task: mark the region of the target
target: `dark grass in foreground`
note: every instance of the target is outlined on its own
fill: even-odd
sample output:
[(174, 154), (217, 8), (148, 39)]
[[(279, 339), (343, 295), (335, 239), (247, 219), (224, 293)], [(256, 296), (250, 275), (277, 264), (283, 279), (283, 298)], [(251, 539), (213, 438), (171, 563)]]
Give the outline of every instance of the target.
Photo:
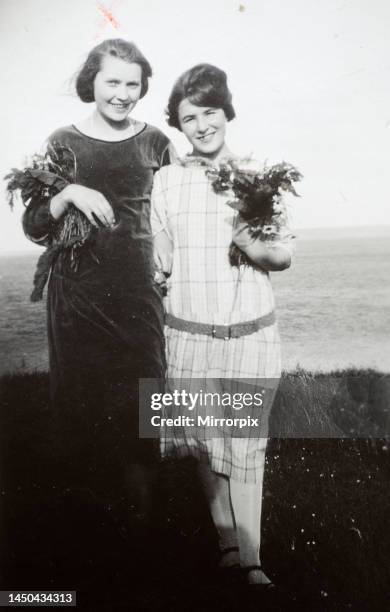
[(389, 480), (389, 376), (372, 371), (350, 371), (311, 375), (303, 371), (284, 375), (274, 406), (271, 430), (274, 436), (269, 442), (264, 493), (262, 558), (267, 572), (280, 587), (275, 594), (248, 595), (241, 585), (217, 583), (213, 569), (217, 557), (216, 536), (197, 482), (193, 464), (169, 462), (156, 466), (152, 516), (149, 524), (119, 498), (108, 501), (98, 497), (89, 489), (70, 489), (64, 481), (57, 460), (57, 447), (52, 418), (48, 406), (48, 380), (45, 374), (6, 376), (1, 379), (1, 411), (2, 589), (78, 590), (79, 609), (94, 610), (258, 610), (384, 610), (388, 608), (390, 579)]

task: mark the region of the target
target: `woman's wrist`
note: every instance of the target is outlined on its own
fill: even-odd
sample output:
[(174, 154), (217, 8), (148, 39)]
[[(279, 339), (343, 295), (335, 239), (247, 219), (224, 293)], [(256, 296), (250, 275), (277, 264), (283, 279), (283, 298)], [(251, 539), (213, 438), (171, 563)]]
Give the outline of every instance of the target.
[(68, 192), (67, 193), (68, 187), (65, 187), (62, 191), (57, 194), (51, 199), (49, 207), (50, 213), (54, 220), (58, 220), (66, 211), (68, 207), (69, 201), (68, 196), (67, 198)]
[(290, 254), (285, 249), (281, 249), (254, 236), (249, 225), (237, 216), (233, 230), (233, 241), (240, 250), (244, 252), (249, 259), (257, 266), (266, 271), (280, 271), (289, 267), (291, 262)]
[(249, 225), (244, 222), (236, 221), (234, 226), (232, 238), (237, 247), (241, 250), (246, 253), (254, 243), (257, 239), (253, 237)]

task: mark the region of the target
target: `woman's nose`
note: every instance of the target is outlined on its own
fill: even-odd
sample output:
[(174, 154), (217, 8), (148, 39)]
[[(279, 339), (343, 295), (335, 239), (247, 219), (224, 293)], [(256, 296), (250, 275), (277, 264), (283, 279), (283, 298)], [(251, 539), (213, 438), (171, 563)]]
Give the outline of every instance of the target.
[(124, 85), (118, 87), (116, 93), (116, 97), (121, 100), (123, 101), (128, 99), (129, 98), (129, 94), (126, 86)]
[(205, 118), (203, 117), (198, 117), (197, 120), (197, 131), (200, 132), (205, 132), (207, 129), (207, 122)]

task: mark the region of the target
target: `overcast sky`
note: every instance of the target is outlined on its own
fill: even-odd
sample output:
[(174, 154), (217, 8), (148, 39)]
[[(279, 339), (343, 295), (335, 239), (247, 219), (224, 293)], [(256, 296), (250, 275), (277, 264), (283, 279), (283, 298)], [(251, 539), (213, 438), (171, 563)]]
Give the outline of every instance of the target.
[[(4, 175), (11, 166), (21, 166), (25, 156), (38, 150), (45, 139), (56, 128), (78, 121), (92, 112), (92, 106), (81, 103), (72, 91), (71, 79), (90, 49), (101, 40), (118, 36), (133, 40), (152, 63), (154, 74), (149, 92), (134, 111), (134, 117), (152, 123), (165, 131), (182, 154), (187, 150), (184, 136), (166, 125), (163, 111), (174, 80), (186, 69), (199, 62), (213, 63), (227, 71), (237, 117), (229, 126), (228, 143), (235, 153), (273, 162), (285, 160), (297, 165), (306, 178), (299, 188), (302, 197), (290, 203), (295, 228), (390, 224), (389, 149), (390, 123), (390, 3), (386, 0), (241, 0), (137, 0), (0, 0), (0, 65), (2, 77), (0, 175)], [(1, 249), (31, 248), (20, 228), (21, 203), (12, 214), (7, 208), (3, 188), (0, 215)], [(111, 11), (112, 22), (103, 14)]]

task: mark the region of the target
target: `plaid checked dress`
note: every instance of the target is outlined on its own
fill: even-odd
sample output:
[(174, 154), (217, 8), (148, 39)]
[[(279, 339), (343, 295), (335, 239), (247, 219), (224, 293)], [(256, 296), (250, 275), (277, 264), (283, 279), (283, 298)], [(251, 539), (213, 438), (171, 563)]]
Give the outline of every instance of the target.
[[(210, 324), (229, 325), (252, 320), (274, 311), (274, 297), (268, 273), (246, 266), (232, 267), (227, 257), (232, 237), (232, 224), (236, 213), (226, 202), (233, 197), (231, 193), (215, 193), (203, 167), (190, 162), (186, 164), (165, 166), (155, 174), (152, 195), (152, 230), (154, 235), (162, 231), (166, 232), (173, 244), (173, 262), (172, 273), (168, 281), (168, 294), (165, 300), (166, 312), (185, 320)], [(264, 379), (276, 390), (281, 371), (280, 338), (276, 323), (251, 334), (227, 340), (181, 331), (165, 326), (168, 375), (168, 385), (178, 388), (183, 380), (191, 391), (223, 392), (239, 390), (241, 381), (253, 383), (253, 393)], [(253, 483), (261, 479), (261, 470), (264, 464), (269, 405), (268, 412), (259, 408), (263, 433), (261, 438), (236, 438), (223, 431), (217, 437), (208, 439), (182, 434), (167, 439), (162, 431), (161, 446), (162, 455), (191, 456), (208, 463), (213, 471), (243, 482)], [(286, 226), (276, 244), (292, 251), (292, 237)]]

